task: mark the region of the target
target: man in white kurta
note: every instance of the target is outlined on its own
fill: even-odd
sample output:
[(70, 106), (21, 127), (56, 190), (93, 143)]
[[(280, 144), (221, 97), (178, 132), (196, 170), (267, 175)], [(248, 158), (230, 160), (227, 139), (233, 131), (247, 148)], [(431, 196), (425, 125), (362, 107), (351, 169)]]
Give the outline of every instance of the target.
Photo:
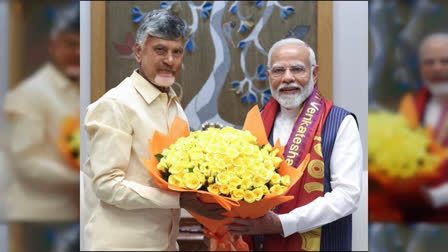
[(79, 173), (66, 162), (60, 153), (55, 143), (58, 140), (62, 121), (66, 116), (76, 117), (79, 111), (79, 85), (70, 80), (51, 63), (48, 63), (7, 95), (4, 108), (8, 117), (9, 145), (9, 150), (14, 181), (8, 190), (7, 205), (7, 219), (11, 222), (19, 221), (34, 222), (78, 221), (79, 215), (79, 197), (78, 193), (79, 183)]
[[(67, 242), (60, 239), (67, 231), (75, 229), (79, 222), (79, 172), (66, 161), (57, 146), (60, 135), (62, 123), (65, 117), (71, 117), (76, 118), (79, 113), (79, 8), (71, 5), (57, 10), (55, 19), (51, 29), (48, 48), (50, 60), (19, 84), (6, 95), (3, 107), (6, 121), (7, 150), (11, 179), (6, 194), (6, 218), (9, 222), (10, 240), (10, 248), (16, 251), (23, 251), (50, 250), (53, 246), (67, 245)], [(54, 242), (47, 239), (49, 231), (56, 235)], [(74, 237), (74, 244), (79, 244), (78, 238)]]
[(178, 234), (181, 207), (188, 209), (209, 217), (216, 218), (225, 210), (215, 204), (201, 204), (193, 193), (180, 193), (161, 190), (149, 175), (141, 159), (154, 158), (155, 153), (148, 154), (148, 141), (156, 131), (166, 134), (175, 117), (187, 120), (176, 95), (171, 87), (181, 68), (185, 41), (186, 28), (183, 21), (166, 10), (154, 10), (144, 15), (137, 34), (134, 51), (136, 59), (139, 64), (139, 69), (88, 107), (84, 123), (87, 136), (87, 160), (83, 171), (85, 203), (82, 213), (82, 242), (84, 250), (158, 250), (178, 250), (176, 239)]
[[(322, 196), (317, 197), (308, 203), (294, 208), (288, 212), (280, 213), (271, 211), (261, 218), (249, 220), (235, 218), (229, 228), (233, 234), (245, 235), (264, 234), (264, 239), (253, 237), (255, 249), (262, 247), (265, 251), (276, 250), (328, 250), (339, 251), (351, 249), (351, 214), (357, 209), (361, 191), (362, 151), (361, 142), (355, 118), (348, 112), (342, 113), (340, 107), (338, 113), (345, 116), (340, 119), (339, 126), (336, 116), (328, 116), (324, 123), (330, 126), (324, 128), (322, 138), (323, 157), (328, 156), (329, 165), (325, 165), (329, 171), (322, 172), (322, 178), (328, 182), (330, 190), (324, 192), (324, 185), (321, 189)], [(318, 66), (316, 62), (314, 51), (303, 41), (293, 38), (287, 38), (277, 42), (271, 47), (268, 57), (268, 76), (273, 100), (277, 101), (279, 108), (274, 117), (271, 133), (273, 142), (279, 140), (281, 145), (287, 145), (297, 120), (308, 99), (311, 99), (318, 77)], [(331, 153), (326, 153), (325, 146), (331, 130), (334, 135), (334, 140)], [(313, 190), (307, 191), (306, 186), (305, 190), (309, 195)], [(300, 237), (303, 241), (299, 247)], [(337, 111), (334, 105), (331, 110)], [(266, 112), (267, 104), (262, 112)], [(309, 171), (311, 166), (307, 166)], [(323, 234), (321, 239), (321, 229)]]

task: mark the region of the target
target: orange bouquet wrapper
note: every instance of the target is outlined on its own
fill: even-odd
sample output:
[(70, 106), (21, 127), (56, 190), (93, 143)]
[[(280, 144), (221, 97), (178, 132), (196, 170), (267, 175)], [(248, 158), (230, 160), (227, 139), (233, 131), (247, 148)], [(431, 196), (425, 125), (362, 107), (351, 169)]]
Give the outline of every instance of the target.
[[(277, 172), (282, 176), (289, 175), (291, 183), (283, 194), (267, 194), (262, 200), (251, 203), (244, 202), (243, 200), (237, 201), (225, 196), (213, 194), (207, 191), (189, 189), (170, 184), (162, 178), (162, 174), (156, 167), (159, 161), (154, 156), (155, 154), (162, 153), (163, 149), (167, 148), (179, 138), (189, 136), (188, 123), (176, 116), (170, 128), (168, 134), (166, 135), (156, 131), (153, 136), (149, 141), (149, 148), (150, 160), (142, 159), (146, 167), (149, 174), (153, 177), (155, 182), (161, 189), (182, 192), (197, 192), (201, 201), (207, 203), (215, 203), (219, 204), (229, 212), (223, 214), (229, 218), (218, 220), (211, 219), (201, 216), (190, 211), (188, 212), (199, 222), (205, 226), (205, 235), (210, 238), (210, 251), (248, 251), (249, 247), (240, 237), (231, 236), (227, 231), (225, 225), (231, 223), (231, 217), (256, 219), (263, 216), (269, 211), (278, 205), (294, 198), (294, 196), (287, 196), (285, 195), (289, 190), (301, 177), (309, 161), (309, 154), (298, 168), (294, 168), (286, 164), (283, 157), (283, 152), (284, 148), (277, 142), (273, 148), (279, 148), (277, 156), (283, 159)], [(254, 106), (247, 114), (243, 129), (248, 131), (257, 138), (257, 144), (261, 146), (268, 143), (268, 141), (258, 106)]]
[(80, 119), (79, 114), (77, 117), (67, 116), (62, 120), (61, 127), (59, 137), (56, 143), (58, 148), (60, 152), (64, 158), (70, 165), (70, 167), (76, 171), (80, 171), (80, 153), (78, 148), (77, 152), (77, 156), (73, 155), (73, 151), (70, 145), (70, 139), (77, 131), (79, 134), (80, 124)]

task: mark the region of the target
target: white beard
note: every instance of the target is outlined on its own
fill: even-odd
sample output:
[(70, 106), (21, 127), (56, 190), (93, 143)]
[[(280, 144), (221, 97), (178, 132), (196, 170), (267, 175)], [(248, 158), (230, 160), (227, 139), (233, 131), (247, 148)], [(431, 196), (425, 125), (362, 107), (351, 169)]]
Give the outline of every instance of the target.
[(441, 82), (436, 84), (434, 83), (429, 82), (425, 82), (425, 86), (428, 88), (432, 95), (437, 96), (447, 96), (448, 94), (448, 82)]
[[(310, 96), (313, 91), (314, 85), (313, 77), (311, 76), (310, 80), (308, 82), (304, 87), (299, 84), (295, 83), (288, 83), (290, 84), (283, 83), (278, 86), (276, 90), (273, 90), (271, 83), (270, 82), (270, 87), (271, 93), (275, 100), (283, 107), (289, 109), (291, 109), (300, 107), (303, 102)], [(296, 87), (300, 90), (299, 94), (280, 94), (279, 90), (285, 87)]]

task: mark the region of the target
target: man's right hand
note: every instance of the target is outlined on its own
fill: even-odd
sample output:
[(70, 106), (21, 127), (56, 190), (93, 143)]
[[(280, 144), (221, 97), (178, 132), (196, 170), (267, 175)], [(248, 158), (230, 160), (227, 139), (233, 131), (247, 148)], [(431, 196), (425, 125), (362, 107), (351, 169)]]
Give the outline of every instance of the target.
[(199, 200), (196, 193), (190, 192), (182, 192), (180, 196), (180, 207), (205, 217), (217, 220), (221, 220), (227, 217), (220, 215), (226, 211), (221, 205), (217, 204), (209, 203), (205, 203)]

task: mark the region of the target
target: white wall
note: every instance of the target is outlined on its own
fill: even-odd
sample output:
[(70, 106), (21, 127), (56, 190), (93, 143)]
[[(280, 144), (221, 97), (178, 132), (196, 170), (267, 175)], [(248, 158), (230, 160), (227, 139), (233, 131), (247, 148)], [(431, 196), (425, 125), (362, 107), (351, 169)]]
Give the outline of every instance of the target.
[(367, 204), (367, 123), (368, 101), (368, 1), (362, 1), (350, 2), (348, 1), (334, 1), (333, 6), (333, 99), (335, 104), (344, 108), (356, 114), (358, 120), (360, 133), (363, 146), (363, 159), (364, 163), (363, 170), (363, 190), (358, 210), (353, 215), (353, 250), (368, 250), (368, 246), (367, 229), (368, 225)]
[[(8, 17), (9, 19), (8, 10), (8, 1), (0, 1), (0, 108), (3, 107), (4, 96), (8, 88)], [(6, 169), (6, 158), (2, 152), (2, 148), (0, 147), (0, 215), (4, 215), (4, 203), (2, 200), (2, 192), (4, 192), (4, 186), (6, 185), (8, 176)], [(8, 230), (6, 224), (0, 224), (0, 251), (8, 251)], [(3, 124), (3, 116), (2, 109), (0, 109), (0, 130), (4, 129)], [(2, 145), (1, 133), (0, 135), (0, 146)], [(0, 216), (0, 219), (3, 219), (2, 216)]]
[[(81, 35), (80, 48), (81, 65), (80, 86), (80, 119), (81, 149), (80, 155), (81, 169), (86, 159), (86, 144), (85, 133), (83, 125), (83, 120), (85, 116), (86, 109), (90, 102), (90, 32), (90, 2), (84, 1), (80, 1), (80, 31)], [(80, 198), (81, 206), (80, 211), (83, 212), (84, 201), (83, 184), (83, 172), (81, 172), (80, 183)], [(84, 247), (83, 240), (83, 234), (82, 230), (85, 221), (81, 213), (81, 251)]]

